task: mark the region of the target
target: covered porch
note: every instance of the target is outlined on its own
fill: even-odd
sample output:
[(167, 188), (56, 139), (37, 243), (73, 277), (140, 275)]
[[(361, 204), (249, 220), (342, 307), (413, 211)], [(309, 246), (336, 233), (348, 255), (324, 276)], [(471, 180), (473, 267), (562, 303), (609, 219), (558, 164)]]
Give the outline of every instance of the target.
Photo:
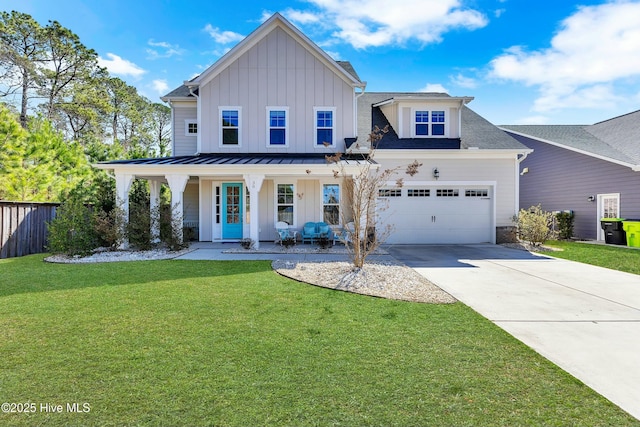
[[(197, 228), (197, 239), (202, 242), (227, 242), (250, 237), (258, 248), (261, 241), (274, 241), (277, 237), (275, 223), (285, 221), (292, 230), (301, 230), (306, 221), (323, 221), (335, 227), (340, 227), (343, 212), (348, 215), (349, 208), (342, 181), (358, 174), (364, 164), (368, 164), (370, 160), (358, 159), (344, 159), (337, 163), (328, 163), (323, 155), (224, 155), (220, 154), (150, 159), (125, 160), (101, 163), (96, 166), (113, 172), (118, 200), (125, 212), (129, 211), (129, 191), (135, 178), (149, 181), (151, 214), (157, 216), (161, 185), (166, 184), (171, 192), (172, 211), (182, 215), (182, 221), (185, 226)], [(152, 236), (159, 236), (159, 227), (152, 225)], [(160, 223), (152, 219), (151, 224)]]

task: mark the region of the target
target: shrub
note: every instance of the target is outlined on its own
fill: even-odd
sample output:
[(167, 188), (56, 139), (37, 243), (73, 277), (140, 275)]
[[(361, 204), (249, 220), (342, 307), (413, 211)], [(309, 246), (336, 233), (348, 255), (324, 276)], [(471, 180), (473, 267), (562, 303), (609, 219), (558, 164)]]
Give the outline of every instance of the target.
[(124, 210), (119, 206), (113, 205), (109, 212), (102, 210), (95, 214), (94, 221), (94, 227), (100, 246), (105, 246), (113, 250), (119, 248), (124, 242), (126, 237), (124, 227)]
[(178, 211), (178, 206), (177, 204), (172, 207), (169, 205), (165, 205), (161, 210), (161, 222), (160, 226), (161, 232), (161, 239), (167, 246), (170, 251), (177, 251), (182, 249), (188, 247), (188, 238), (183, 227), (183, 219), (182, 212)]
[(241, 247), (247, 250), (249, 250), (253, 248), (255, 243), (253, 239), (249, 238), (243, 238), (240, 242)]
[(558, 238), (567, 240), (573, 238), (574, 217), (573, 212), (569, 211), (564, 211), (556, 214), (556, 218), (558, 227)]
[(129, 220), (126, 226), (126, 236), (131, 246), (140, 250), (148, 250), (152, 248), (151, 223), (151, 218), (149, 204), (143, 200), (141, 201), (131, 201), (129, 205)]
[(552, 234), (553, 214), (542, 210), (541, 205), (533, 206), (526, 210), (525, 209), (521, 209), (516, 219), (517, 221), (519, 238), (535, 246), (538, 246), (542, 244), (551, 237)]
[(48, 243), (47, 248), (50, 252), (58, 254), (65, 254), (70, 256), (79, 255), (86, 255), (92, 252), (97, 246), (98, 239), (94, 230), (93, 217), (90, 208), (82, 203), (79, 198), (68, 198), (58, 209), (56, 216), (47, 226), (48, 230)]
[(324, 250), (324, 249), (328, 249), (331, 246), (332, 242), (327, 235), (321, 235), (317, 240), (317, 242), (320, 248)]
[(292, 237), (290, 236), (283, 239), (282, 240), (282, 246), (283, 246), (287, 249), (290, 247), (295, 245), (296, 244), (296, 240)]

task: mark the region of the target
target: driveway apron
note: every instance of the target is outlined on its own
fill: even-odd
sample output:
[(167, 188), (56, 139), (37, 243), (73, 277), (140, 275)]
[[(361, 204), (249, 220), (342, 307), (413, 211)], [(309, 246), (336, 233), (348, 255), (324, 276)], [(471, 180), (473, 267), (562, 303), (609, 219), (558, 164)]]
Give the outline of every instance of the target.
[(640, 276), (488, 244), (484, 245), (400, 245), (387, 248), (392, 256), (413, 268), (432, 282), (500, 327), (640, 420)]

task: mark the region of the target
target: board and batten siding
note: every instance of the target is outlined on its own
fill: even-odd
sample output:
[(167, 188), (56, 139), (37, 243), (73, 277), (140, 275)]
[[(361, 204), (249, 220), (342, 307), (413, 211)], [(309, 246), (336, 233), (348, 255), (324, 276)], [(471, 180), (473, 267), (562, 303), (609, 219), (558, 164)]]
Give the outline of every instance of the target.
[[(344, 149), (344, 137), (355, 137), (354, 122), (354, 89), (283, 30), (278, 27), (206, 84), (200, 87), (201, 107), (201, 130), (202, 152), (247, 153), (269, 152), (274, 153), (296, 152), (301, 153), (329, 153)], [(289, 147), (267, 147), (267, 107), (289, 107), (288, 127)], [(241, 107), (241, 146), (219, 146), (219, 108), (221, 107)], [(336, 147), (317, 147), (314, 140), (314, 107), (336, 107), (334, 121)]]
[(173, 143), (172, 156), (186, 156), (195, 155), (197, 151), (197, 135), (186, 135), (186, 122), (189, 120), (197, 120), (197, 111), (196, 102), (178, 102), (174, 101), (172, 104), (173, 118), (173, 134), (174, 138)]
[[(516, 193), (516, 181), (515, 176), (517, 169), (517, 159), (513, 158), (498, 158), (494, 159), (482, 158), (475, 159), (471, 158), (457, 159), (450, 157), (415, 157), (422, 165), (413, 177), (405, 173), (406, 167), (414, 160), (384, 159), (383, 149), (376, 152), (376, 161), (381, 164), (381, 170), (399, 167), (398, 173), (391, 178), (392, 182), (401, 177), (404, 183), (403, 187), (410, 188), (412, 182), (429, 182), (429, 186), (440, 187), (445, 187), (450, 183), (460, 183), (464, 182), (466, 186), (476, 188), (472, 182), (496, 182), (495, 195), (496, 227), (514, 226), (512, 219), (517, 210)], [(433, 178), (433, 168), (439, 169), (439, 181)]]
[(528, 168), (528, 172), (520, 177), (520, 208), (525, 209), (540, 204), (545, 211), (574, 210), (574, 237), (588, 239), (597, 239), (599, 223), (597, 203), (588, 200), (589, 196), (614, 193), (620, 193), (620, 215), (624, 218), (640, 218), (640, 172), (634, 172), (628, 167), (616, 164), (515, 134), (509, 134), (534, 151), (521, 163), (521, 169)]

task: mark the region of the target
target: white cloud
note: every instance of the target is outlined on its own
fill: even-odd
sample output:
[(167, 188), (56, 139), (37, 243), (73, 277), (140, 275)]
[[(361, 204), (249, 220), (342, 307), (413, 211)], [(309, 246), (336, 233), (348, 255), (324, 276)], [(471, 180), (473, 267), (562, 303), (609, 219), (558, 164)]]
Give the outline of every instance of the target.
[(163, 58), (168, 58), (174, 56), (178, 56), (184, 54), (185, 50), (180, 48), (178, 44), (174, 45), (167, 42), (156, 42), (152, 39), (150, 39), (147, 44), (155, 49), (147, 48), (146, 51), (148, 55), (147, 59), (153, 60)]
[(204, 29), (217, 43), (221, 44), (225, 44), (236, 43), (244, 39), (244, 35), (230, 31), (221, 31), (218, 27), (213, 28), (211, 24), (207, 24)]
[(441, 85), (442, 84), (437, 84), (427, 83), (423, 88), (419, 89), (419, 92), (441, 93), (448, 93), (448, 90)]
[(534, 111), (542, 112), (567, 107), (583, 107), (587, 108), (610, 105), (620, 99), (616, 93), (614, 85), (640, 79), (640, 22), (637, 18), (640, 14), (640, 2), (615, 1), (597, 6), (580, 7), (577, 11), (562, 22), (559, 30), (552, 39), (550, 47), (531, 52), (520, 46), (512, 47), (491, 62), (491, 74), (496, 77), (521, 82), (529, 86), (539, 87), (540, 97), (534, 102)]
[(462, 8), (459, 0), (398, 0), (394, 1), (382, 0), (308, 0), (319, 8), (323, 16), (321, 23), (333, 22), (338, 28), (333, 35), (359, 49), (413, 41), (424, 44), (440, 42), (445, 32), (458, 28), (475, 29), (487, 26), (488, 20), (480, 11)]
[(168, 92), (169, 88), (167, 81), (163, 79), (155, 79), (157, 80), (153, 80), (152, 85), (154, 91), (161, 94), (165, 94)]
[(477, 83), (476, 79), (464, 76), (460, 73), (459, 73), (455, 76), (450, 76), (450, 81), (455, 85), (463, 88), (467, 88), (471, 89), (477, 87)]
[(98, 64), (103, 67), (107, 68), (108, 71), (113, 74), (125, 76), (139, 77), (143, 75), (146, 71), (135, 64), (112, 53), (107, 53), (106, 56), (110, 59), (105, 59), (101, 57), (98, 57)]
[(289, 20), (297, 24), (303, 25), (308, 24), (315, 24), (321, 21), (321, 15), (307, 11), (299, 11), (292, 9), (287, 9), (281, 13)]

